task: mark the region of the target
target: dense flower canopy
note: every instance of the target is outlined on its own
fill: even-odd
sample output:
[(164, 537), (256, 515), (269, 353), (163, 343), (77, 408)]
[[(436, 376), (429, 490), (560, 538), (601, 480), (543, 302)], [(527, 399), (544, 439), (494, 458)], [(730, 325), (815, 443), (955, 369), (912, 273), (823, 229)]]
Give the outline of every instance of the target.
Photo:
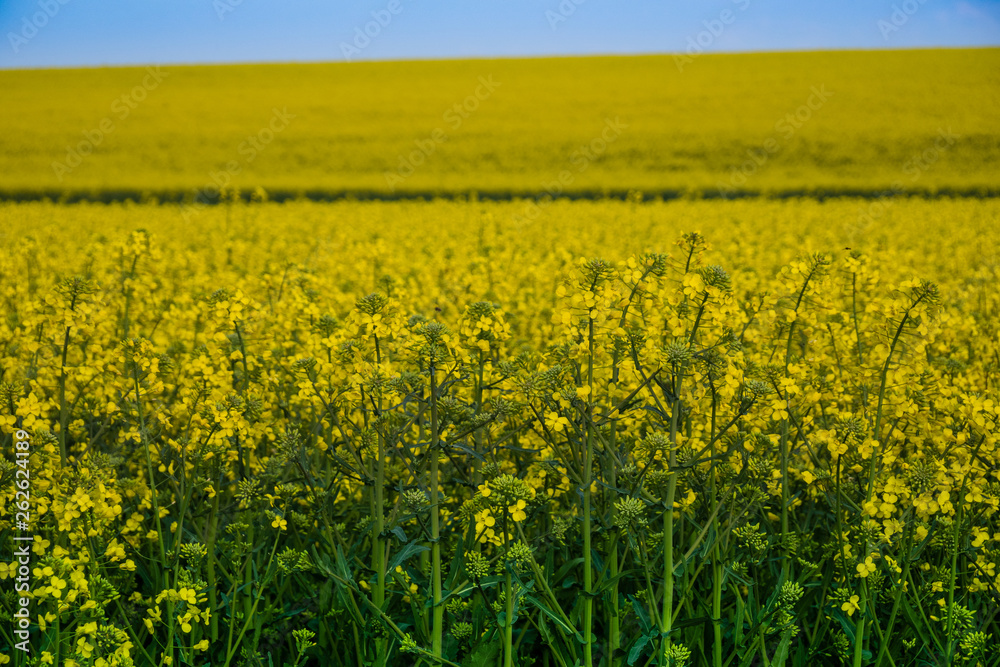
[[(807, 656), (917, 664), (948, 659), (981, 661), (998, 629), (994, 607), (1000, 596), (997, 357), (1000, 340), (995, 202), (897, 202), (875, 230), (858, 221), (858, 202), (554, 202), (535, 224), (515, 219), (519, 204), (452, 202), (221, 205), (191, 226), (170, 206), (82, 206), (60, 209), (66, 224), (54, 224), (54, 204), (1, 205), (14, 242), (0, 259), (6, 316), (0, 323), (0, 503), (4, 545), (16, 531), (18, 470), (30, 470), (31, 632), (43, 663), (83, 667), (140, 664), (301, 664), (318, 644), (330, 661), (461, 661), (508, 651), (562, 665), (613, 655), (627, 664), (709, 662), (716, 649), (748, 661), (796, 650)], [(13, 456), (17, 430), (31, 436), (27, 464)], [(16, 578), (18, 563), (3, 558), (0, 580)], [(8, 616), (16, 603), (7, 586), (0, 598)]]

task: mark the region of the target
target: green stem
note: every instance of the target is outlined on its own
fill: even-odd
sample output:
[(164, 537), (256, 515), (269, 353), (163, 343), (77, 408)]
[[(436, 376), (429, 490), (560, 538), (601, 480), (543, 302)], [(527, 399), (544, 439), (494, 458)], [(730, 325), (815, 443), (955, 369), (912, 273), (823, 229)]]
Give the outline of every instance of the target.
[[(385, 581), (386, 569), (384, 540), (382, 536), (385, 528), (384, 505), (385, 463), (385, 442), (381, 429), (377, 429), (377, 456), (374, 493), (374, 514), (372, 548), (372, 564), (376, 574), (376, 583), (374, 593), (374, 604), (381, 612), (384, 606), (386, 588)], [(378, 338), (375, 334), (376, 365), (381, 369), (381, 356)], [(387, 647), (387, 642), (383, 640), (378, 642), (378, 654), (384, 654)], [(382, 414), (383, 402), (380, 390), (377, 405), (378, 415)]]
[(263, 595), (264, 587), (268, 583), (271, 566), (279, 541), (280, 534), (275, 537), (275, 542), (264, 570), (265, 574), (264, 579), (259, 586), (249, 613), (245, 619), (240, 632), (230, 647), (223, 667), (228, 667), (253, 619), (257, 607)]
[[(611, 602), (609, 611), (609, 622), (608, 653), (611, 657), (609, 661), (611, 665), (620, 665), (620, 659), (615, 656), (615, 651), (619, 649), (621, 644), (620, 633), (619, 584), (617, 577), (619, 573), (618, 539), (614, 538), (608, 556), (610, 563), (610, 575), (613, 581), (610, 591)], [(606, 474), (608, 478), (608, 484), (612, 489), (617, 488), (617, 480), (615, 462), (613, 458), (615, 450), (615, 439), (614, 422), (612, 421), (612, 430), (610, 436), (608, 462)], [(614, 525), (615, 518), (614, 505), (611, 505), (611, 524)]]
[[(885, 446), (880, 433), (884, 401), (890, 364), (900, 337), (913, 309), (925, 297), (921, 296), (908, 307), (898, 325), (880, 374), (880, 388), (873, 435), (875, 440), (879, 445), (879, 452), (872, 451), (866, 493), (865, 506), (870, 502), (874, 491), (875, 478), (877, 471), (877, 463)], [(860, 609), (855, 634), (854, 667), (860, 667), (862, 663), (864, 639), (864, 631), (865, 617), (867, 613), (867, 580), (862, 580), (860, 594)], [(864, 552), (858, 556), (865, 558), (871, 546), (866, 543)]]
[(910, 550), (913, 531), (912, 527), (908, 526), (906, 535), (903, 541), (903, 548), (901, 552), (903, 555), (904, 561), (900, 578), (900, 583), (894, 595), (893, 606), (890, 615), (889, 621), (886, 628), (885, 636), (875, 663), (876, 667), (880, 667), (883, 659), (886, 655), (891, 639), (891, 635), (898, 611), (900, 602), (904, 594), (904, 589), (908, 577), (910, 565)]
[[(714, 533), (714, 539), (712, 551), (713, 578), (712, 583), (713, 663), (713, 667), (722, 667), (722, 638), (721, 615), (722, 584), (723, 570), (721, 562), (720, 545), (720, 523), (716, 512), (712, 521)], [(712, 388), (711, 427), (710, 433), (712, 441), (710, 479), (710, 507), (715, 507), (717, 502), (717, 494), (718, 474), (716, 466), (714, 442), (716, 427), (717, 400), (713, 384)]]
[[(148, 441), (144, 418), (138, 373), (137, 368), (133, 373), (134, 386), (136, 394), (136, 406), (140, 429), (140, 437), (146, 459), (152, 506), (155, 516), (157, 532), (157, 542), (159, 549), (160, 563), (162, 567), (166, 568), (166, 560), (163, 535), (158, 500), (155, 483), (149, 442)], [(165, 587), (161, 580), (157, 583), (161, 589)]]
[[(505, 568), (505, 616), (504, 639), (504, 667), (513, 667), (513, 609), (514, 595), (511, 572), (511, 567), (509, 562)], [(506, 548), (509, 552), (509, 541)]]
[(62, 467), (65, 468), (67, 461), (67, 431), (69, 420), (69, 414), (68, 403), (66, 399), (66, 387), (67, 379), (66, 366), (70, 337), (71, 327), (67, 326), (65, 332), (62, 350), (59, 384), (60, 418), (60, 427), (59, 438), (61, 462)]
[(594, 355), (594, 321), (590, 318), (588, 330), (588, 359), (587, 380), (590, 393), (588, 393), (586, 414), (587, 418), (586, 451), (583, 466), (583, 516), (584, 586), (585, 590), (583, 631), (584, 635), (584, 666), (589, 667), (593, 666), (593, 643), (592, 638), (593, 606), (592, 589), (593, 585), (592, 558), (592, 522), (591, 515), (592, 493), (592, 464), (594, 452), (593, 415), (593, 387), (594, 369), (593, 365)]
[(867, 579), (862, 579), (860, 585), (860, 609), (855, 629), (855, 638), (853, 662), (853, 667), (861, 667), (863, 659), (863, 653), (866, 609), (867, 605)]
[(215, 545), (217, 530), (217, 518), (219, 503), (219, 493), (217, 490), (213, 496), (208, 529), (208, 537), (206, 541), (209, 606), (211, 610), (210, 625), (210, 635), (213, 642), (218, 640), (218, 603), (216, 587), (216, 558)]
[(855, 329), (859, 366), (863, 364), (863, 350), (858, 316), (857, 311), (857, 273), (852, 273), (852, 317)]
[[(786, 417), (783, 421), (783, 426), (780, 441), (780, 461), (782, 504), (781, 508), (782, 554), (782, 578), (787, 580), (790, 570), (791, 555), (789, 547), (789, 517), (788, 513), (789, 505), (788, 460), (789, 459), (788, 442), (789, 419)], [(786, 411), (791, 409), (786, 400)]]
[(681, 407), (679, 378), (675, 377), (673, 384), (674, 399), (671, 411), (670, 450), (669, 454), (667, 490), (665, 501), (663, 545), (664, 550), (663, 576), (665, 585), (661, 619), (661, 629), (663, 633), (662, 654), (664, 666), (669, 664), (672, 623), (673, 619), (674, 575), (673, 540), (674, 506), (677, 480), (676, 465), (676, 448), (679, 414)]
[(443, 619), (440, 526), (439, 465), (439, 429), (436, 378), (434, 364), (430, 365), (431, 436), (429, 492), (430, 490), (431, 551), (433, 617), (432, 628), (432, 653), (437, 658), (441, 658), (443, 642)]

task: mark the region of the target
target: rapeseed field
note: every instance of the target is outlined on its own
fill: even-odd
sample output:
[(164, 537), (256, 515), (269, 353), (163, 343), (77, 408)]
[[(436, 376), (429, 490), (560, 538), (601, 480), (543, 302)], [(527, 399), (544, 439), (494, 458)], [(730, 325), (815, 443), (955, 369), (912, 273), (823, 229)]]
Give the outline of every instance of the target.
[(272, 197), (444, 195), (473, 192), (501, 196), (549, 193), (596, 197), (606, 192), (689, 193), (710, 196), (742, 194), (953, 193), (996, 192), (1000, 118), (1000, 49), (932, 49), (903, 51), (527, 59), (123, 68), (0, 71), (4, 103), (0, 108), (0, 195), (5, 197), (215, 199), (219, 187), (264, 188)]
[[(0, 203), (4, 316), (0, 323), (0, 534), (3, 538), (0, 663), (81, 667), (176, 665), (433, 665), (571, 667), (578, 665), (996, 665), (1000, 625), (1000, 479), (998, 445), (1000, 346), (1000, 204), (995, 199), (886, 197), (881, 199), (596, 200), (268, 202), (264, 189), (250, 203), (224, 190), (220, 205)], [(163, 149), (157, 159), (177, 161), (172, 182), (157, 183), (160, 166), (108, 144), (82, 183), (187, 188), (240, 137), (235, 123), (196, 156)], [(839, 127), (820, 144), (799, 143), (802, 173), (782, 181), (796, 187), (860, 151), (894, 150), (864, 178), (880, 183), (894, 161), (933, 136), (919, 132), (857, 144), (856, 127)], [(598, 188), (617, 169), (626, 188), (648, 184), (677, 126), (652, 132), (655, 114), (635, 124), (578, 185)], [(324, 153), (326, 142), (277, 147), (266, 158), (269, 184), (310, 171), (350, 169), (359, 183), (378, 190), (383, 164), (364, 150)], [(956, 144), (925, 177), (938, 185), (986, 179), (996, 127)], [(528, 189), (559, 158), (516, 151), (524, 136), (508, 128), (523, 174), (502, 155), (475, 185)], [(453, 153), (407, 182), (470, 185), (458, 165), (483, 158), (456, 139)], [(727, 152), (757, 141), (740, 115), (696, 173), (708, 184), (723, 172)], [(50, 183), (47, 159), (25, 158), (26, 172), (3, 177), (17, 187)], [(654, 108), (673, 94), (654, 80), (619, 85)], [(593, 128), (579, 111), (551, 141), (568, 150)], [(301, 112), (302, 135), (348, 131), (323, 119), (322, 105)], [(494, 113), (509, 114), (516, 80), (500, 74)], [(822, 137), (849, 91), (837, 91), (809, 136)], [(449, 64), (458, 71), (440, 97), (449, 101), (479, 69)], [(260, 85), (246, 94), (270, 110), (271, 71), (262, 67)], [(969, 123), (985, 123), (994, 111), (964, 107)], [(117, 90), (122, 72), (87, 73)], [(4, 159), (31, 136), (5, 135)], [(29, 636), (35, 651), (26, 663), (13, 647)], [(486, 114), (468, 136), (499, 131)], [(957, 105), (942, 94), (913, 104)], [(149, 150), (171, 135), (149, 129)], [(30, 520), (34, 541), (12, 541)], [(749, 112), (770, 119), (784, 102)], [(853, 184), (848, 163), (832, 184)], [(822, 68), (842, 55), (811, 57)], [(90, 97), (77, 122), (99, 107)], [(402, 135), (427, 125), (409, 118)], [(406, 143), (386, 138), (389, 156)], [(691, 69), (725, 61), (703, 57)]]

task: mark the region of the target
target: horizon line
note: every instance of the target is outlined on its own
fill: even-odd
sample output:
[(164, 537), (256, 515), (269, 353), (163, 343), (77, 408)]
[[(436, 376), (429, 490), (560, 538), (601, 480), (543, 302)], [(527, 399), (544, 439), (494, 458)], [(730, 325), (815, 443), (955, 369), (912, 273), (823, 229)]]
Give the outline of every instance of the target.
[[(182, 61), (91, 64), (56, 66), (34, 66), (8, 67), (0, 64), (0, 72), (29, 71), (58, 71), (141, 68), (146, 67), (223, 67), (277, 65), (350, 65), (373, 64), (517, 60), (544, 60), (602, 58), (632, 58), (686, 56), (688, 51), (629, 52), (504, 55), (491, 56), (487, 55), (444, 57), (380, 58), (302, 60), (256, 60)], [(917, 51), (966, 50), (1000, 50), (1000, 44), (954, 45), (887, 47), (870, 48), (856, 47), (808, 48), (704, 51), (698, 54), (700, 58), (712, 56), (765, 55), (824, 53), (883, 53)]]

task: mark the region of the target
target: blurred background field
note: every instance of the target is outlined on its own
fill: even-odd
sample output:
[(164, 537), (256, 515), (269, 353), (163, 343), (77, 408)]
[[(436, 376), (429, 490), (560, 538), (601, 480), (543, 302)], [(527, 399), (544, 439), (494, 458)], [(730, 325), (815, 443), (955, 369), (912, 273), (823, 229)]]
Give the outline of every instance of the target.
[(828, 194), (893, 192), (984, 194), (1000, 189), (1000, 49), (728, 54), (564, 58), (161, 67), (155, 77), (145, 68), (0, 71), (4, 102), (0, 111), (0, 198), (64, 197), (103, 199), (148, 195), (176, 199), (208, 191), (223, 181), (244, 191), (261, 186), (274, 196), (383, 196), (477, 193), (496, 196), (533, 195), (557, 189), (576, 197), (638, 190), (650, 194)]

